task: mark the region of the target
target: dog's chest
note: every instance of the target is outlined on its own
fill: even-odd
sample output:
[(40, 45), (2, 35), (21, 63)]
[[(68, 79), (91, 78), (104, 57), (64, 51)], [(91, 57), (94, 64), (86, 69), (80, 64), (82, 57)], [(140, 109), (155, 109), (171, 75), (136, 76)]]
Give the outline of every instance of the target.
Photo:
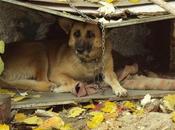
[(87, 80), (91, 80), (95, 78), (95, 77), (101, 73), (102, 73), (102, 69), (101, 64), (95, 63), (83, 63), (79, 69), (77, 66), (77, 68), (79, 72), (79, 77), (78, 75), (79, 79)]

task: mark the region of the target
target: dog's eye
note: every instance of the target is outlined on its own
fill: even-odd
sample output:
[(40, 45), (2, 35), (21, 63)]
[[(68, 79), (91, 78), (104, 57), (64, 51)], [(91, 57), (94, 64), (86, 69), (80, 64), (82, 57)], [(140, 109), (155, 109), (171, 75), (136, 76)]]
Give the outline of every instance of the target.
[(87, 31), (87, 38), (91, 38), (95, 37), (95, 33), (91, 31)]
[(80, 30), (78, 30), (74, 32), (74, 36), (78, 38), (79, 36), (80, 38), (81, 33), (80, 35)]

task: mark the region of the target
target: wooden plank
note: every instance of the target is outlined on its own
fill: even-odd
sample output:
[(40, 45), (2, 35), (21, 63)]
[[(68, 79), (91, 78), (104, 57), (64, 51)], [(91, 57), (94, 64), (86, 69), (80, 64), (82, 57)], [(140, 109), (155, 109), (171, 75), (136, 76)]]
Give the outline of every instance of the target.
[(26, 108), (24, 109), (31, 108), (35, 108), (39, 107), (56, 105), (69, 104), (80, 102), (88, 102), (92, 100), (93, 99), (109, 99), (118, 101), (120, 100), (124, 100), (139, 99), (141, 98), (148, 93), (152, 95), (154, 97), (161, 97), (163, 96), (171, 93), (171, 94), (175, 93), (175, 91), (169, 91), (151, 90), (130, 90), (128, 91), (129, 93), (127, 97), (121, 98), (117, 97), (113, 94), (111, 89), (110, 88), (108, 89), (102, 93), (95, 94), (90, 96), (82, 97), (77, 97), (69, 93), (63, 93), (59, 94), (53, 93), (32, 93), (32, 95), (41, 95), (41, 97), (37, 98), (26, 99), (26, 100), (18, 102), (12, 102), (12, 108)]
[(11, 101), (10, 96), (6, 95), (0, 95), (0, 123), (4, 123), (8, 121), (10, 119), (11, 107)]
[[(141, 0), (141, 1), (136, 3), (132, 3), (127, 0), (121, 0), (113, 3), (114, 5), (115, 6), (120, 7), (137, 5), (151, 4), (151, 2), (147, 0)], [(94, 3), (83, 0), (71, 0), (72, 4), (74, 4), (74, 6), (79, 7), (99, 7), (102, 6), (98, 3)], [(45, 3), (60, 4), (68, 4), (67, 0), (27, 0), (30, 1), (38, 3)]]
[(168, 14), (167, 15), (153, 16), (143, 18), (139, 18), (127, 20), (123, 20), (122, 22), (117, 22), (107, 23), (105, 24), (105, 28), (111, 28), (120, 27), (132, 25), (144, 23), (159, 21), (163, 20), (167, 20), (174, 19), (175, 17), (174, 15)]

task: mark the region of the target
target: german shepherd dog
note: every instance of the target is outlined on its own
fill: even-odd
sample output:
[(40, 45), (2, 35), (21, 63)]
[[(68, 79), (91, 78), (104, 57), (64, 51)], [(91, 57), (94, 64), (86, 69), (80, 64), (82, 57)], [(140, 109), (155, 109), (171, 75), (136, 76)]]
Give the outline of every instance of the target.
[[(70, 92), (75, 93), (76, 86), (82, 81), (94, 79), (95, 74), (103, 73), (104, 79), (104, 83), (112, 87), (113, 92), (118, 96), (126, 96), (127, 92), (119, 83), (116, 75), (113, 70), (113, 60), (111, 52), (112, 46), (110, 42), (106, 38), (104, 56), (102, 56), (102, 39), (101, 32), (98, 26), (90, 24), (77, 22), (71, 20), (65, 19), (59, 19), (59, 24), (62, 29), (67, 33), (68, 38), (63, 38), (57, 41), (47, 41), (42, 42), (38, 41), (27, 43), (18, 43), (7, 46), (3, 58), (5, 64), (5, 68), (3, 73), (0, 79), (0, 86), (4, 88), (15, 88), (27, 90), (42, 91), (51, 91), (59, 93), (62, 92)], [(105, 62), (103, 71), (102, 72), (101, 63), (102, 59)]]

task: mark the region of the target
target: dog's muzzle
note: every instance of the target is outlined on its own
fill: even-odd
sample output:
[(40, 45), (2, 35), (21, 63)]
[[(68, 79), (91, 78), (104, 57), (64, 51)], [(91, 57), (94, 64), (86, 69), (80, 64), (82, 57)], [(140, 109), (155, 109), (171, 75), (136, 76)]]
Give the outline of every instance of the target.
[(88, 42), (80, 42), (76, 44), (75, 48), (77, 52), (77, 53), (82, 54), (85, 52), (88, 53), (91, 51), (92, 47), (92, 45)]

